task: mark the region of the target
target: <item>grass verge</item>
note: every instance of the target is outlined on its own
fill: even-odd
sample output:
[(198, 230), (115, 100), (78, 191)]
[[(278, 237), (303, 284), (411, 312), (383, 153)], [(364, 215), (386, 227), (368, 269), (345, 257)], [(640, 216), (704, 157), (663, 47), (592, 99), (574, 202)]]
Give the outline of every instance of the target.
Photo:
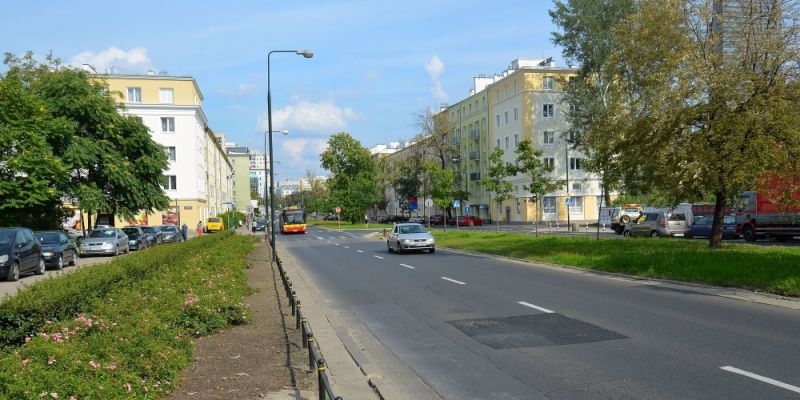
[(737, 287), (796, 297), (800, 296), (800, 248), (788, 247), (766, 247), (743, 244), (726, 244), (723, 248), (715, 250), (708, 249), (706, 241), (697, 241), (673, 239), (633, 239), (629, 240), (576, 237), (547, 236), (538, 238), (524, 234), (483, 232), (447, 231), (434, 231), (437, 245), (534, 261), (539, 261), (644, 277), (659, 278), (730, 287)]
[[(250, 315), (242, 300), (250, 293), (244, 276), (245, 256), (252, 250), (253, 238), (225, 233), (204, 236), (184, 243), (161, 246), (123, 257), (109, 263), (86, 267), (65, 276), (37, 282), (0, 305), (0, 311), (6, 319), (16, 311), (20, 313), (16, 326), (3, 326), (6, 340), (24, 334), (22, 341), (8, 340), (0, 357), (0, 398), (15, 399), (53, 398), (66, 399), (153, 399), (163, 397), (172, 390), (180, 372), (191, 363), (194, 338), (209, 334), (228, 325), (245, 323)], [(49, 309), (59, 301), (67, 303), (55, 310)]]

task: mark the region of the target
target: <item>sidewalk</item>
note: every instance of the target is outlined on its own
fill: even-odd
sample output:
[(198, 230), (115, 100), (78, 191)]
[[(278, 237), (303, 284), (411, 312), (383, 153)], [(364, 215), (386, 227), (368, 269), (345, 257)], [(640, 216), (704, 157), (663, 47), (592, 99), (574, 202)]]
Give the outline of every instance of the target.
[[(194, 365), (185, 371), (177, 388), (168, 399), (173, 400), (226, 399), (230, 400), (279, 399), (293, 399), (298, 400), (315, 398), (316, 375), (307, 371), (307, 355), (302, 347), (301, 334), (295, 327), (287, 299), (283, 295), (277, 268), (273, 269), (268, 257), (268, 247), (262, 238), (248, 257), (248, 268), (245, 272), (249, 286), (258, 291), (244, 300), (252, 310), (252, 319), (248, 325), (236, 326), (211, 336), (198, 339), (194, 354), (195, 360)], [(239, 234), (250, 234), (245, 230), (239, 230)]]

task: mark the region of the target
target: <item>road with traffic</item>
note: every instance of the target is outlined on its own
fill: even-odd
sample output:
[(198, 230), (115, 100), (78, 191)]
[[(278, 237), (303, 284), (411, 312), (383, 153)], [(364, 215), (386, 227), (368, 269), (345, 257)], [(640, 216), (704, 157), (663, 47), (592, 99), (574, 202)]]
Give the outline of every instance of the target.
[(800, 310), (720, 297), (686, 287), (665, 286), (652, 281), (612, 276), (440, 249), (434, 254), (389, 254), (384, 241), (364, 233), (346, 233), (311, 227), (307, 235), (279, 235), (279, 249), (299, 266), (301, 274), (318, 288), (324, 309), (351, 354), (382, 392), (403, 394), (397, 398), (436, 399), (796, 399), (800, 397)]

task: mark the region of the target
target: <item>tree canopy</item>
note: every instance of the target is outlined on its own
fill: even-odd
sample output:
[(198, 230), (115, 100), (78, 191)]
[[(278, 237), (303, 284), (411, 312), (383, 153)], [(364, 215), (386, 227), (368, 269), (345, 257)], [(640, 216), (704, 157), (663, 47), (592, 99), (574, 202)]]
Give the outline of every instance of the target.
[(335, 207), (341, 207), (343, 218), (354, 223), (362, 220), (363, 216), (368, 209), (377, 203), (379, 199), (379, 188), (375, 179), (375, 163), (368, 149), (364, 148), (361, 143), (344, 131), (331, 136), (328, 141), (328, 147), (321, 155), (321, 165), (332, 173), (328, 183), (332, 202)]

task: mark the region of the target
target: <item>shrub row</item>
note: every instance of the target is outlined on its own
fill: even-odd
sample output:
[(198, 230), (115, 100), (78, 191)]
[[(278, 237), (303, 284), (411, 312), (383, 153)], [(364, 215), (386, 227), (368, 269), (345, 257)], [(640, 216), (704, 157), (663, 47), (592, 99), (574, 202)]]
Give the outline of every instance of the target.
[[(205, 236), (183, 243), (150, 249), (104, 264), (88, 267), (62, 277), (40, 281), (2, 304), (3, 314), (8, 320), (19, 321), (15, 329), (4, 329), (5, 334), (19, 343), (0, 354), (0, 398), (113, 399), (117, 398), (146, 399), (161, 398), (172, 390), (181, 370), (191, 362), (194, 337), (205, 335), (228, 325), (244, 323), (250, 316), (242, 301), (249, 292), (244, 275), (245, 257), (252, 249), (252, 238), (226, 233)], [(25, 313), (23, 317), (12, 319), (14, 309)], [(56, 306), (60, 300), (69, 303)]]

